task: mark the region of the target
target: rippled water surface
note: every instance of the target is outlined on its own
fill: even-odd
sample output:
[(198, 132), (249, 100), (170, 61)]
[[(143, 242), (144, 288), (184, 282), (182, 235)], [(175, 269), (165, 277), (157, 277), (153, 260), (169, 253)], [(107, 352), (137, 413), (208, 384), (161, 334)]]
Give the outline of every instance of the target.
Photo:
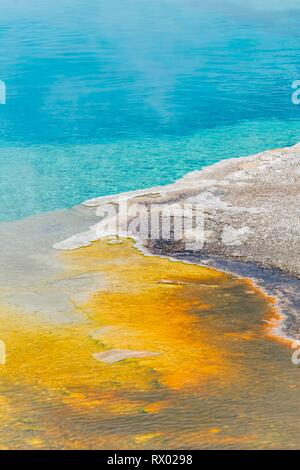
[(276, 0), (255, 1), (229, 0), (205, 2), (193, 0), (71, 0), (22, 0), (15, 2), (3, 0), (1, 4), (0, 33), (0, 79), (7, 84), (7, 105), (0, 105), (0, 158), (1, 168), (0, 191), (0, 219), (6, 220), (16, 219), (34, 213), (72, 205), (93, 196), (168, 182), (191, 170), (224, 158), (252, 153), (267, 148), (292, 144), (300, 140), (300, 108), (291, 104), (291, 83), (299, 77), (299, 44), (300, 4), (295, 0), (282, 3)]
[[(106, 239), (73, 252), (59, 254), (52, 249), (54, 243), (86, 229), (92, 216), (78, 209), (44, 214), (22, 220), (26, 216), (69, 206), (95, 196), (170, 182), (192, 170), (225, 158), (253, 153), (268, 148), (284, 146), (300, 141), (300, 108), (291, 104), (291, 83), (299, 77), (300, 7), (298, 0), (231, 1), (165, 0), (2, 0), (0, 7), (0, 79), (7, 84), (7, 103), (0, 106), (0, 215), (1, 227), (0, 315), (2, 340), (6, 348), (6, 364), (0, 364), (0, 449), (159, 448), (299, 448), (299, 369), (291, 363), (291, 349), (269, 337), (266, 320), (274, 319), (274, 305), (248, 281), (205, 268), (154, 257), (146, 257), (137, 252), (128, 239), (114, 245)], [(98, 359), (116, 349), (149, 352), (148, 356), (108, 364)]]

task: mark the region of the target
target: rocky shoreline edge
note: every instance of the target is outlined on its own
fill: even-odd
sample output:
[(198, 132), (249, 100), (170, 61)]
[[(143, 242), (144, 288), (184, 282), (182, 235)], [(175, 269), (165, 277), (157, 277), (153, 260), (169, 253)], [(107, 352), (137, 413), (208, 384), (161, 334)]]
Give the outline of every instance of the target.
[[(284, 337), (300, 341), (299, 285), (300, 269), (300, 143), (292, 147), (265, 151), (255, 155), (224, 160), (200, 170), (191, 172), (172, 184), (115, 195), (99, 197), (85, 202), (81, 205), (87, 209), (96, 209), (97, 215), (102, 214), (108, 204), (116, 206), (126, 199), (127, 204), (141, 206), (174, 204), (178, 203), (201, 204), (204, 209), (204, 245), (199, 249), (187, 249), (183, 242), (144, 239), (140, 236), (138, 224), (134, 225), (134, 218), (119, 221), (118, 234), (113, 231), (107, 235), (114, 236), (123, 232), (135, 239), (139, 248), (149, 253), (183, 260), (227, 271), (237, 275), (253, 279), (266, 293), (276, 297), (280, 311), (283, 316), (281, 324), (277, 328), (277, 333)], [(55, 249), (66, 250), (74, 249), (87, 245), (103, 236), (103, 224), (96, 223), (86, 231), (72, 236), (54, 245)]]

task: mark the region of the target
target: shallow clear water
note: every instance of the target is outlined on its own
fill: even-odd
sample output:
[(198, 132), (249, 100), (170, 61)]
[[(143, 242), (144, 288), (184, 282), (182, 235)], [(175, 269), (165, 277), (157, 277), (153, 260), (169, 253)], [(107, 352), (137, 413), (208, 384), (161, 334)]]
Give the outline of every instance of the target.
[[(0, 368), (0, 449), (295, 449), (299, 448), (300, 415), (299, 370), (291, 361), (291, 349), (270, 337), (266, 320), (275, 320), (276, 313), (266, 297), (259, 292), (250, 281), (202, 267), (143, 255), (133, 248), (133, 241), (125, 240), (113, 245), (108, 238), (80, 250), (45, 255), (38, 241), (37, 230), (44, 231), (50, 239), (53, 219), (48, 214), (14, 223), (23, 234), (18, 249), (23, 248), (24, 255), (22, 264), (11, 240), (0, 250), (21, 268), (0, 290), (1, 339), (6, 345), (6, 364)], [(112, 358), (119, 350), (148, 352), (149, 356), (106, 363), (100, 355), (107, 354)], [(67, 222), (66, 217), (72, 210), (57, 218), (59, 223)]]
[(1, 169), (0, 192), (0, 220), (9, 220), (61, 207), (68, 207), (90, 197), (169, 182), (189, 171), (227, 157), (253, 153), (266, 148), (290, 145), (300, 140), (300, 108), (291, 104), (292, 82), (299, 78), (300, 6), (298, 0), (290, 0), (283, 5), (278, 0), (258, 1), (212, 1), (207, 5), (195, 0), (57, 0), (51, 2), (30, 0), (11, 2), (4, 0), (1, 4), (0, 35), (0, 79), (7, 84), (7, 105), (0, 105), (0, 153)]

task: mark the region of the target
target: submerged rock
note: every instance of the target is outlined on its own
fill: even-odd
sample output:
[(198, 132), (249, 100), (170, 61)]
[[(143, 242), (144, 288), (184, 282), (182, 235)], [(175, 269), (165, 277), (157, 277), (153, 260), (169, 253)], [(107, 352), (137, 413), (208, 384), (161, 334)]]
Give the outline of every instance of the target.
[(174, 285), (186, 285), (189, 284), (183, 281), (177, 280), (161, 279), (162, 280), (158, 281), (159, 284)]
[(144, 351), (140, 351), (121, 349), (114, 349), (98, 353), (94, 353), (93, 356), (96, 360), (104, 363), (111, 364), (122, 361), (126, 359), (137, 358), (142, 358), (160, 355), (160, 353), (154, 352)]
[(102, 338), (105, 334), (112, 332), (112, 331), (118, 329), (112, 326), (105, 326), (100, 328), (99, 328), (91, 332), (89, 335), (92, 339), (98, 340)]

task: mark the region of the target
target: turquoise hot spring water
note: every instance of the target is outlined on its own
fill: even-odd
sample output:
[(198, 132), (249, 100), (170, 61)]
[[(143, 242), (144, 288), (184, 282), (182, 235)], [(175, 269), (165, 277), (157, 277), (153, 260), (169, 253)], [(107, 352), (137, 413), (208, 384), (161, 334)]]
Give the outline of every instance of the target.
[(242, 156), (270, 148), (291, 145), (300, 140), (300, 107), (291, 103), (292, 83), (300, 77), (299, 41), (300, 7), (298, 0), (279, 1), (233, 0), (203, 2), (191, 0), (54, 0), (50, 2), (30, 0), (6, 1), (1, 2), (0, 35), (0, 78), (6, 85), (6, 105), (0, 105), (0, 221), (10, 221), (45, 211), (70, 207), (88, 198), (171, 182), (186, 173), (225, 158)]

